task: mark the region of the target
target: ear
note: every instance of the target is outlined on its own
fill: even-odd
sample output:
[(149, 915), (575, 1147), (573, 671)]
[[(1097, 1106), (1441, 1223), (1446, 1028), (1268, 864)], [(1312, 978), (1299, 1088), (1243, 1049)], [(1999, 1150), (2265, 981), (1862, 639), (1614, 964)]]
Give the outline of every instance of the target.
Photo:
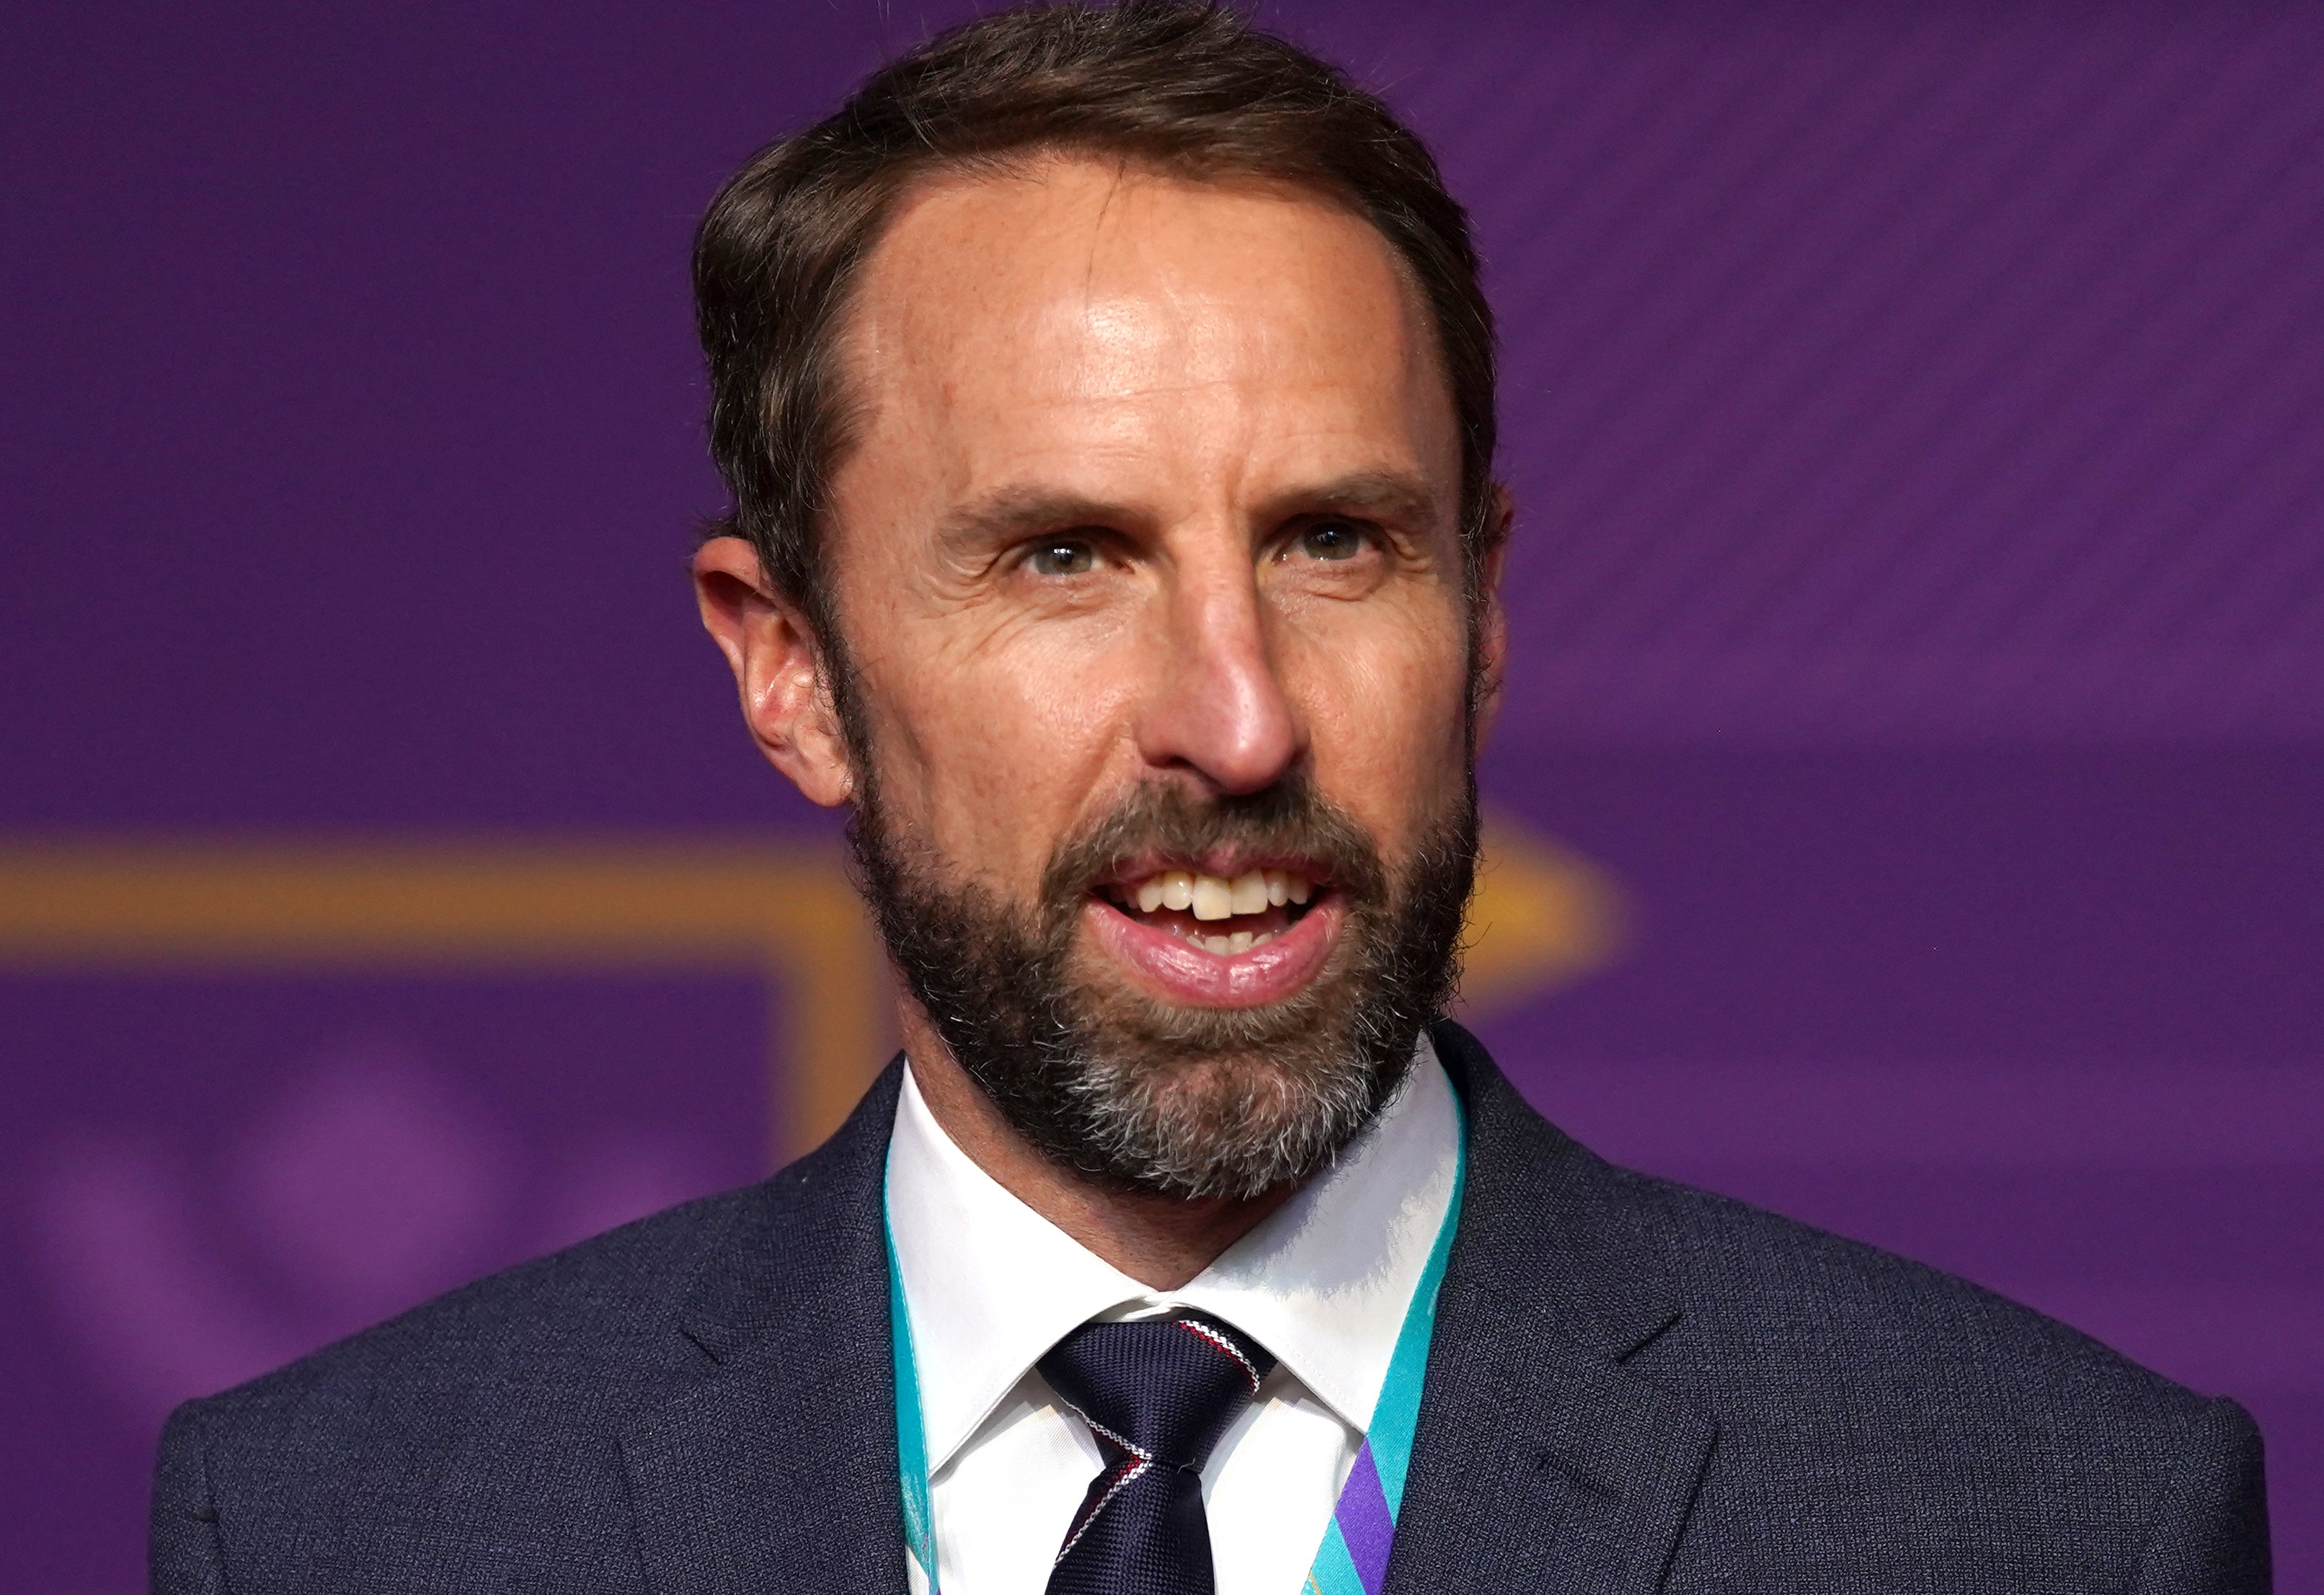
[(1479, 682), (1475, 733), (1476, 746), (1481, 751), (1495, 721), (1501, 703), (1507, 655), (1507, 624), (1500, 590), (1515, 512), (1515, 499), (1506, 484), (1493, 484), (1490, 517), (1487, 529), (1488, 550), (1480, 575), (1476, 613)]
[(816, 805), (834, 807), (848, 800), (855, 786), (846, 746), (816, 638), (803, 613), (768, 585), (752, 546), (737, 536), (710, 538), (696, 553), (692, 568), (703, 622), (734, 671), (746, 724), (764, 756)]

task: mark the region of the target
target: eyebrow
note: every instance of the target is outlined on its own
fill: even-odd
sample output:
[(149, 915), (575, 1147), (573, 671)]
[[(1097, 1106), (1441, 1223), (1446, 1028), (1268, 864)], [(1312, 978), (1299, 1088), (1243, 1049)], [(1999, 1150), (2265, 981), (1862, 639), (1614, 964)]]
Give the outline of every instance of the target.
[(1396, 470), (1369, 470), (1353, 473), (1324, 484), (1290, 490), (1270, 500), (1265, 507), (1268, 519), (1279, 520), (1293, 514), (1336, 512), (1352, 512), (1425, 530), (1439, 520), (1438, 496), (1422, 478)]
[(945, 542), (1004, 543), (1047, 531), (1059, 531), (1077, 527), (1123, 526), (1151, 520), (1122, 505), (1034, 485), (1006, 487), (949, 511), (939, 524), (938, 538)]
[[(938, 528), (938, 537), (947, 542), (1004, 543), (1043, 533), (1087, 527), (1130, 528), (1153, 521), (1150, 513), (1085, 495), (1030, 484), (1005, 487), (948, 512)], [(1408, 525), (1423, 530), (1439, 521), (1438, 497), (1420, 477), (1395, 470), (1364, 470), (1319, 484), (1291, 488), (1270, 497), (1259, 508), (1261, 518), (1272, 523), (1299, 514), (1346, 512)]]

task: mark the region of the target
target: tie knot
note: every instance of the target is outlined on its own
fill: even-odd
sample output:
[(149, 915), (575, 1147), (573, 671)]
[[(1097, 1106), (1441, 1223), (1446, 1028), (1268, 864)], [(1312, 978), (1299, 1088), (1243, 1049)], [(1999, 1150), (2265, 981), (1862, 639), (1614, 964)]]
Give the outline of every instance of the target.
[(1212, 1450), (1275, 1365), (1275, 1358), (1239, 1332), (1211, 1318), (1185, 1317), (1084, 1324), (1065, 1337), (1039, 1361), (1040, 1371), (1059, 1397), (1081, 1414), (1104, 1447), (1158, 1465), (1199, 1472)]

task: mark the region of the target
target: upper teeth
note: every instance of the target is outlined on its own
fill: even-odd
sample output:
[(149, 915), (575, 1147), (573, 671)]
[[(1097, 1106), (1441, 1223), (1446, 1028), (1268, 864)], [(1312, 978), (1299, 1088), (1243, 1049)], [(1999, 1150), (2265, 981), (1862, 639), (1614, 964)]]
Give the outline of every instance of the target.
[(1305, 904), (1312, 895), (1312, 885), (1304, 874), (1282, 870), (1254, 870), (1230, 879), (1180, 870), (1166, 870), (1148, 878), (1132, 888), (1139, 910), (1150, 914), (1159, 908), (1190, 911), (1197, 920), (1217, 920), (1238, 915), (1256, 913), (1286, 903)]

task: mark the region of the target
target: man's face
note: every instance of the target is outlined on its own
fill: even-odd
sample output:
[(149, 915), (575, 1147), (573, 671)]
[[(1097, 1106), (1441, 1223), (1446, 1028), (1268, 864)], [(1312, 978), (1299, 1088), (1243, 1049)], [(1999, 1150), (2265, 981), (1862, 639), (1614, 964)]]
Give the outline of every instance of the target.
[[(1386, 985), (1442, 986), (1425, 945), (1447, 968), (1473, 841), (1469, 711), (1471, 625), (1458, 530), (1460, 454), (1452, 410), (1426, 310), (1375, 229), (1327, 200), (1282, 189), (1204, 184), (1064, 158), (1013, 174), (944, 177), (911, 193), (865, 267), (848, 320), (844, 362), (854, 438), (835, 478), (826, 547), (858, 735), (865, 857), (899, 959), (954, 1051), (1034, 1139), (1095, 1173), (1186, 1194), (1296, 1176), (1360, 1127), (1401, 1070), (1400, 1052), (1439, 990), (1398, 991), (1387, 1013), (1354, 1011)], [(1095, 1090), (1139, 1094), (1151, 1132), (1285, 1142), (1281, 1122), (1333, 1067), (1341, 1056), (1340, 1108), (1268, 1166), (1161, 1168), (1074, 1144), (1115, 1134), (1058, 1100), (1059, 1074), (1111, 1073)]]

